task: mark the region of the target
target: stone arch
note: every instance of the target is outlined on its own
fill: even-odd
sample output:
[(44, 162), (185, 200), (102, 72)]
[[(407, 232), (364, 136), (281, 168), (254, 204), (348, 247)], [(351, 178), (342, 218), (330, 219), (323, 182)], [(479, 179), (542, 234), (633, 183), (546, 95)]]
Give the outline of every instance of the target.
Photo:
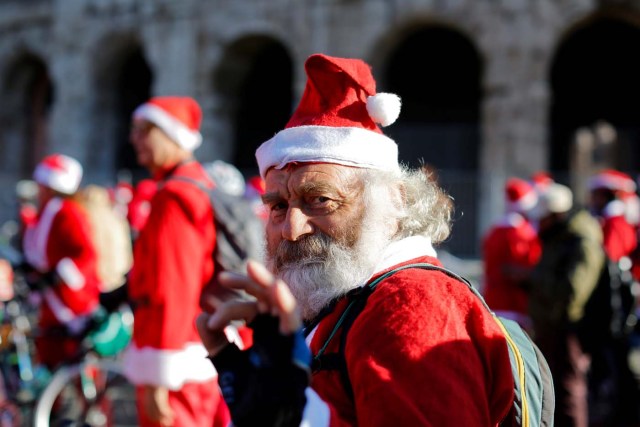
[(89, 154), (91, 162), (104, 162), (107, 158), (112, 166), (111, 170), (114, 174), (112, 178), (130, 180), (134, 182), (147, 175), (147, 171), (137, 164), (136, 157), (128, 138), (131, 115), (134, 109), (150, 97), (153, 80), (153, 74), (141, 44), (134, 34), (111, 34), (104, 37), (95, 50), (100, 53), (94, 56), (93, 83), (96, 93), (93, 110), (94, 128), (101, 130), (93, 134), (95, 138), (92, 142), (94, 149)]
[(48, 126), (49, 114), (54, 98), (54, 90), (47, 65), (39, 56), (29, 52), (23, 52), (14, 58), (6, 68), (1, 80), (3, 101), (0, 107), (0, 157), (3, 171), (15, 177), (26, 178), (30, 177), (36, 164), (46, 154), (49, 145), (48, 136)]
[(215, 91), (221, 96), (225, 117), (231, 124), (233, 138), (229, 160), (246, 175), (257, 174), (257, 169), (254, 153), (258, 146), (284, 127), (291, 113), (294, 94), (292, 85), (293, 75), (292, 57), (282, 44), (274, 39), (265, 36), (251, 35), (237, 40), (228, 46), (213, 77)]
[(609, 123), (616, 129), (614, 148), (607, 159), (598, 158), (602, 152), (597, 150), (592, 153), (590, 161), (627, 171), (640, 169), (640, 83), (637, 78), (640, 73), (640, 57), (634, 53), (640, 41), (640, 25), (627, 14), (619, 14), (608, 10), (604, 10), (589, 16), (569, 30), (561, 41), (554, 54), (549, 73), (552, 96), (549, 125), (550, 155), (549, 163), (553, 171), (564, 180), (570, 180), (569, 175), (578, 173), (575, 168), (574, 142), (579, 129), (588, 137), (602, 121)]
[(389, 50), (386, 62), (382, 67), (381, 87), (402, 97), (403, 103), (402, 112), (397, 123), (384, 131), (398, 142), (400, 159), (404, 163), (417, 167), (423, 162), (435, 171), (441, 183), (455, 199), (457, 218), (451, 239), (446, 243), (446, 247), (461, 255), (474, 255), (477, 251), (478, 231), (477, 220), (478, 200), (477, 177), (479, 164), (481, 88), (483, 64), (478, 50), (469, 37), (451, 26), (435, 23), (415, 25), (403, 31), (394, 48)]

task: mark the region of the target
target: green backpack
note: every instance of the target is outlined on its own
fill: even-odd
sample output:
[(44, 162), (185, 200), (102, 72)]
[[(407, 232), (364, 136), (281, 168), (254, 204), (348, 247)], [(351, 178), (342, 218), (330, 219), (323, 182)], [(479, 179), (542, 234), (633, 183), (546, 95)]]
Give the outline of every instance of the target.
[[(399, 267), (386, 273), (351, 295), (350, 302), (324, 344), (313, 359), (311, 368), (314, 373), (323, 370), (339, 370), (346, 392), (353, 398), (353, 390), (348, 374), (344, 353), (347, 333), (356, 317), (364, 308), (369, 297), (381, 282), (398, 271), (410, 268), (419, 268), (440, 271), (449, 276), (466, 284), (492, 314), (505, 335), (507, 341), (515, 387), (515, 396), (512, 408), (508, 415), (499, 425), (504, 426), (552, 427), (554, 423), (555, 397), (551, 373), (546, 360), (536, 345), (518, 323), (497, 315), (491, 310), (475, 287), (466, 279), (444, 268), (426, 263), (417, 263)], [(341, 328), (343, 329), (338, 353), (325, 353), (327, 346)], [(305, 332), (310, 333), (310, 327)]]

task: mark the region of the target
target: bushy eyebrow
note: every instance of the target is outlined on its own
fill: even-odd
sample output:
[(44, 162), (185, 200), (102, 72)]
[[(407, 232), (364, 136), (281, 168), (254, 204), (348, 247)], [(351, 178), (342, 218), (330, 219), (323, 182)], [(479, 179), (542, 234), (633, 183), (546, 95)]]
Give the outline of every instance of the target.
[(263, 204), (268, 205), (276, 202), (282, 200), (282, 198), (278, 192), (273, 192), (269, 193), (264, 193), (261, 197)]
[(298, 192), (302, 194), (307, 194), (311, 193), (320, 194), (336, 194), (338, 193), (335, 186), (325, 182), (319, 181), (321, 182), (307, 182), (302, 185), (298, 188)]
[[(324, 194), (337, 195), (338, 192), (334, 185), (328, 183), (322, 182), (307, 182), (298, 187), (297, 192), (302, 195), (311, 194)], [(261, 198), (263, 203), (267, 205), (275, 203), (283, 199), (279, 192), (272, 192), (270, 193), (265, 193)]]

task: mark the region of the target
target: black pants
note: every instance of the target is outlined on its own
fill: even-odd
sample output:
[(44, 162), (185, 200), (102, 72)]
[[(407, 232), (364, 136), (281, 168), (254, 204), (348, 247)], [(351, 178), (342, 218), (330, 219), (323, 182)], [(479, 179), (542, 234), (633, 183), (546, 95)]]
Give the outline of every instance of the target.
[(547, 336), (536, 335), (536, 342), (547, 360), (553, 376), (556, 405), (554, 421), (554, 427), (588, 427), (588, 374), (591, 361), (589, 356), (583, 350), (575, 334), (570, 332), (568, 326), (556, 329), (555, 333), (551, 333)]

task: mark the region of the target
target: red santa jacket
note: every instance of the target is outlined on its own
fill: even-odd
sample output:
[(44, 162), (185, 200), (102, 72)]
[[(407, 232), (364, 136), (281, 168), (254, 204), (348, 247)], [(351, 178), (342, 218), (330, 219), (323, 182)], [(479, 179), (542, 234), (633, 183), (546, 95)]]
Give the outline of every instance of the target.
[(42, 272), (55, 271), (61, 282), (58, 286), (46, 288), (43, 292), (45, 302), (40, 315), (40, 326), (50, 326), (58, 324), (65, 324), (72, 330), (81, 328), (89, 314), (98, 307), (100, 285), (97, 270), (97, 255), (91, 236), (90, 224), (86, 214), (75, 200), (54, 197), (43, 206), (35, 223), (26, 228), (24, 238), (24, 250), (26, 259), (33, 267)]
[(637, 243), (637, 234), (634, 226), (629, 223), (625, 216), (625, 207), (623, 201), (615, 200), (606, 205), (603, 211), (601, 219), (601, 223), (603, 231), (603, 242), (605, 251), (610, 259), (614, 261), (618, 261), (624, 256), (629, 256), (635, 250)]
[(522, 326), (529, 327), (527, 320), (528, 316), (528, 298), (526, 293), (518, 283), (519, 277), (517, 273), (519, 271), (523, 273), (537, 263), (541, 255), (541, 245), (535, 230), (523, 216), (517, 213), (509, 213), (492, 227), (485, 236), (482, 245), (482, 252), (484, 268), (484, 275), (483, 292), (485, 300), (492, 309), (504, 316), (519, 322)]
[(158, 177), (160, 186), (151, 201), (151, 213), (134, 246), (134, 264), (129, 279), (129, 295), (136, 304), (133, 339), (125, 354), (125, 369), (130, 380), (136, 384), (154, 384), (177, 390), (186, 382), (203, 382), (215, 377), (215, 370), (206, 357), (207, 353), (201, 342), (195, 326), (195, 318), (199, 311), (199, 299), (203, 286), (212, 278), (214, 267), (212, 254), (214, 249), (215, 235), (212, 209), (207, 196), (196, 186), (185, 181), (166, 179), (172, 176), (183, 176), (211, 183), (199, 162), (192, 161), (181, 165), (170, 172), (166, 171)]
[[(351, 425), (374, 426), (496, 426), (509, 410), (513, 400), (513, 380), (505, 337), (488, 311), (466, 285), (440, 272), (409, 268), (399, 272), (382, 282), (369, 298), (365, 308), (352, 325), (345, 349), (345, 358), (355, 397), (353, 403), (344, 390), (339, 371), (320, 371), (313, 376), (304, 418), (314, 419), (317, 425), (344, 426)], [(316, 354), (325, 342), (346, 305), (346, 301), (341, 301), (333, 312), (322, 320), (309, 338), (312, 353)], [(437, 259), (427, 256), (405, 261), (376, 273), (374, 278), (394, 267), (412, 262), (425, 262), (441, 266)], [(326, 353), (337, 352), (340, 340), (337, 336), (329, 345)]]

